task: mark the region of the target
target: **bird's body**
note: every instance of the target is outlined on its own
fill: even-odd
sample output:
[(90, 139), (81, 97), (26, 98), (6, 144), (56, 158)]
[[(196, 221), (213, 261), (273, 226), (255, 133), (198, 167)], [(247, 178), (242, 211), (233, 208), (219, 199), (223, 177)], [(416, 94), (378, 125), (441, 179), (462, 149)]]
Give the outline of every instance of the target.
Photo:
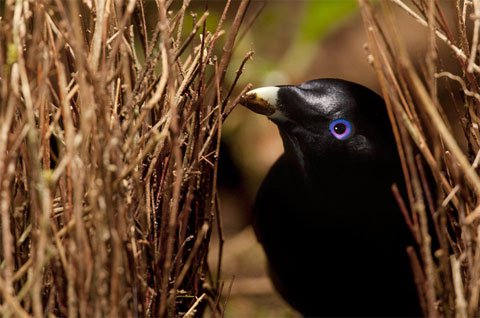
[[(282, 86), (269, 91), (263, 101), (275, 105), (275, 110), (268, 110), (269, 118), (277, 124), (284, 144), (285, 151), (268, 173), (259, 190), (253, 210), (255, 232), (266, 253), (271, 277), (277, 289), (290, 304), (306, 316), (411, 316), (420, 314), (416, 292), (405, 248), (411, 243), (411, 237), (392, 194), (390, 185), (403, 181), (394, 139), (382, 99), (375, 93), (360, 85), (340, 80), (326, 79), (306, 82), (298, 86)], [(254, 91), (256, 101), (261, 100), (265, 91)]]

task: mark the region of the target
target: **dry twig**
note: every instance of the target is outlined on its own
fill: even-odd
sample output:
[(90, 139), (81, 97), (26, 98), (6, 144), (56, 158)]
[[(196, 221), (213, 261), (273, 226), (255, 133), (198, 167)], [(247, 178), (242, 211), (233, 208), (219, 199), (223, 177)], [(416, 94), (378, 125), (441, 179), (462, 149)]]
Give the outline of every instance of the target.
[[(7, 1), (4, 15), (0, 19), (0, 220), (2, 232), (0, 256), (1, 316), (45, 316), (116, 317), (120, 316), (149, 317), (201, 314), (206, 306), (217, 300), (219, 283), (212, 278), (206, 260), (212, 228), (219, 227), (216, 199), (216, 182), (221, 126), (227, 110), (231, 110), (239, 100), (229, 98), (236, 83), (225, 83), (231, 56), (249, 1), (227, 3), (224, 14), (238, 6), (234, 23), (230, 26), (222, 19), (212, 34), (206, 27), (209, 11), (201, 12), (189, 31), (185, 26), (191, 1), (185, 0), (180, 7), (171, 1), (36, 1)], [(221, 37), (224, 33), (227, 39), (222, 50)], [(150, 33), (151, 21), (159, 21)], [(212, 64), (215, 60), (221, 61), (219, 68)]]

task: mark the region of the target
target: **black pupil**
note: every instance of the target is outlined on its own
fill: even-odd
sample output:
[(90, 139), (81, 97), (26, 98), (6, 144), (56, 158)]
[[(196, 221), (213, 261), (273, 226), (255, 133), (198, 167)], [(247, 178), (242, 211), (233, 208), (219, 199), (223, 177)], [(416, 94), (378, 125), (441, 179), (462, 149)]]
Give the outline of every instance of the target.
[(345, 124), (341, 123), (339, 123), (334, 126), (334, 131), (338, 134), (343, 134), (346, 130), (347, 129)]

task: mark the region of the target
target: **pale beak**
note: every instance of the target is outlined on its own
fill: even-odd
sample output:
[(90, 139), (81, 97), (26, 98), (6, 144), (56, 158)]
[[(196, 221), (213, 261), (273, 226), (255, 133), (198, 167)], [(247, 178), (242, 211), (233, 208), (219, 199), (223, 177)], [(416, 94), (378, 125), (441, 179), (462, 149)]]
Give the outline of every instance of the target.
[(242, 98), (240, 102), (245, 106), (251, 110), (259, 114), (265, 115), (269, 117), (273, 115), (277, 111), (278, 95), (279, 87), (270, 86), (268, 87), (263, 87), (252, 90), (246, 93)]

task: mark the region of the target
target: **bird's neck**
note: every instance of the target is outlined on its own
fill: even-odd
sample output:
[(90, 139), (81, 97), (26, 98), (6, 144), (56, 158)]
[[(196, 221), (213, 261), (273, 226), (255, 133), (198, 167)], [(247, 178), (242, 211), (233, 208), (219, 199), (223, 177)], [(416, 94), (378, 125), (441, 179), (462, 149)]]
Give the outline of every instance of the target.
[[(383, 188), (388, 184), (388, 189), (393, 182), (398, 182), (402, 179), (400, 165), (395, 149), (390, 149), (379, 154), (357, 154), (354, 161), (350, 155), (322, 153), (314, 150), (300, 149), (300, 143), (290, 134), (285, 134), (280, 129), (285, 151), (284, 155), (292, 171), (292, 175), (305, 180), (305, 184), (314, 183), (310, 185), (318, 189), (318, 183), (323, 186), (361, 187), (366, 186), (372, 187), (372, 178), (379, 181), (373, 184)], [(384, 153), (387, 156), (379, 156)]]
[(299, 148), (299, 144), (295, 137), (289, 134), (285, 133), (280, 129), (279, 131), (282, 138), (284, 149), (285, 150), (284, 155), (287, 161), (294, 171), (298, 173), (302, 178), (307, 176), (306, 164), (305, 157), (303, 153), (302, 149)]
[[(347, 188), (371, 187), (375, 185), (379, 187), (389, 189), (393, 182), (398, 182), (402, 179), (399, 173), (399, 167), (396, 160), (374, 160), (367, 158), (359, 158), (354, 161), (342, 160), (342, 158), (333, 158), (328, 156), (317, 158), (319, 157), (306, 156), (303, 160), (302, 165), (298, 165), (298, 159), (285, 153), (290, 167), (295, 170), (297, 175), (305, 180), (305, 182), (315, 188), (328, 187), (348, 189)], [(378, 181), (372, 184), (372, 178)]]

